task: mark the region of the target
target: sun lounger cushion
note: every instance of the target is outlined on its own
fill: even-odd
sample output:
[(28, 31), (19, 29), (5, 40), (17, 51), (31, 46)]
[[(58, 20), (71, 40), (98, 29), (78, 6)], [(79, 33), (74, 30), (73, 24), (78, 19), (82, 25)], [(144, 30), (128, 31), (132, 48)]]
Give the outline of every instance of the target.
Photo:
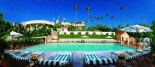
[(73, 53), (68, 52), (70, 53), (66, 52), (68, 53), (65, 52), (63, 53), (59, 53), (55, 58), (51, 60), (52, 59), (46, 60), (40, 60), (38, 61), (38, 65), (51, 66), (64, 66), (70, 63), (70, 60), (69, 60), (72, 54)]
[(69, 63), (67, 62), (69, 61), (64, 61), (52, 60), (39, 60), (38, 63), (38, 65), (51, 66), (64, 66)]
[(29, 61), (30, 59), (22, 57), (17, 57), (16, 60), (21, 61), (19, 60), (25, 61)]
[(101, 58), (96, 54), (92, 54), (94, 53), (90, 54), (84, 54), (85, 64), (94, 65), (100, 65), (113, 64), (117, 61), (117, 59), (111, 58)]
[(94, 65), (102, 65), (113, 64), (117, 62), (117, 60), (112, 58), (102, 58), (100, 59), (96, 59), (90, 60), (85, 62), (85, 64)]
[[(20, 60), (25, 61), (29, 61), (31, 58), (33, 54), (28, 54), (28, 55), (24, 57), (20, 57), (20, 56), (15, 57), (15, 59), (19, 61)], [(42, 54), (36, 54), (34, 55), (40, 56)]]

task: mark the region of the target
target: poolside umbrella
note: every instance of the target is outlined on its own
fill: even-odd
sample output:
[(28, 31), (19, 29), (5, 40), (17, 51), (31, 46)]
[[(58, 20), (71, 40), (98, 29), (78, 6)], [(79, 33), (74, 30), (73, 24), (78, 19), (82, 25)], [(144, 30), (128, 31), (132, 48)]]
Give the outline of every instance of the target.
[(88, 36), (80, 36), (83, 38), (88, 38)]
[(10, 35), (14, 37), (18, 37), (22, 36), (22, 34), (12, 31), (11, 30)]
[(141, 26), (139, 25), (132, 25), (134, 26), (130, 26), (125, 28), (120, 29), (121, 31), (130, 32), (152, 32), (152, 30), (148, 27)]
[[(134, 26), (130, 26), (125, 28), (120, 29), (121, 31), (128, 32), (152, 32), (152, 30), (148, 27), (146, 27), (138, 25), (132, 25)], [(137, 49), (137, 44), (136, 46), (136, 51)]]
[(107, 36), (106, 38), (113, 38), (111, 36)]

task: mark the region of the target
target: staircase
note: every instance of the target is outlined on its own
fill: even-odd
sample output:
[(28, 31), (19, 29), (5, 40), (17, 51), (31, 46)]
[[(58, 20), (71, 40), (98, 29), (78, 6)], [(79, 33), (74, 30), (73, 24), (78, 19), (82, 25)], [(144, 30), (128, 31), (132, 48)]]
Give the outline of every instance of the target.
[(52, 32), (54, 33), (50, 36), (56, 36), (57, 34), (57, 32)]
[(51, 37), (56, 36), (57, 36), (57, 32), (54, 32), (50, 35), (48, 35), (47, 40), (47, 42), (52, 42), (53, 38)]

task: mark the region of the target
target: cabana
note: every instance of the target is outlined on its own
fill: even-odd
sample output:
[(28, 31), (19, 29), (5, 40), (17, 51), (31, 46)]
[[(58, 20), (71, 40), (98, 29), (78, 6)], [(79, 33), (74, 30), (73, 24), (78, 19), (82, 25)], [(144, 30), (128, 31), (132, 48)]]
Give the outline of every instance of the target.
[(120, 33), (116, 33), (116, 40), (121, 42), (122, 43), (127, 42), (128, 45), (129, 43), (129, 35), (125, 32), (118, 32)]

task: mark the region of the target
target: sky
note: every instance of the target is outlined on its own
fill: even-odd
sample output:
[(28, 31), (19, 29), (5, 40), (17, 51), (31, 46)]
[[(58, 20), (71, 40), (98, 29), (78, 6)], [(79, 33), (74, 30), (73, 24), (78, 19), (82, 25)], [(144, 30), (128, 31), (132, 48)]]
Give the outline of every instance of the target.
[[(90, 21), (86, 23), (86, 26), (93, 26), (99, 23), (94, 18), (94, 16), (101, 17), (102, 15), (103, 19), (99, 21), (101, 22), (100, 23), (104, 25), (106, 24), (106, 13), (110, 14), (107, 20), (108, 26), (111, 26), (112, 24), (115, 26), (120, 25), (121, 23), (121, 15), (120, 6), (124, 6), (124, 9), (122, 13), (123, 20), (122, 21), (124, 27), (126, 24), (133, 25), (143, 23), (147, 25), (151, 25), (151, 23), (154, 19), (155, 21), (155, 0), (0, 0), (0, 12), (4, 13), (3, 14), (3, 19), (7, 20), (11, 23), (15, 22), (20, 23), (27, 21), (34, 20), (40, 20), (55, 21), (59, 17), (62, 22), (64, 17), (65, 19), (66, 17), (66, 21), (70, 22), (74, 22), (75, 20), (75, 11), (73, 8), (74, 5), (78, 5), (79, 8), (77, 13), (77, 17), (78, 21), (87, 21), (88, 18), (86, 10), (86, 7), (90, 7), (90, 15), (94, 21)], [(109, 17), (114, 16), (113, 23), (112, 21)], [(54, 17), (55, 19), (55, 20), (53, 19)]]

